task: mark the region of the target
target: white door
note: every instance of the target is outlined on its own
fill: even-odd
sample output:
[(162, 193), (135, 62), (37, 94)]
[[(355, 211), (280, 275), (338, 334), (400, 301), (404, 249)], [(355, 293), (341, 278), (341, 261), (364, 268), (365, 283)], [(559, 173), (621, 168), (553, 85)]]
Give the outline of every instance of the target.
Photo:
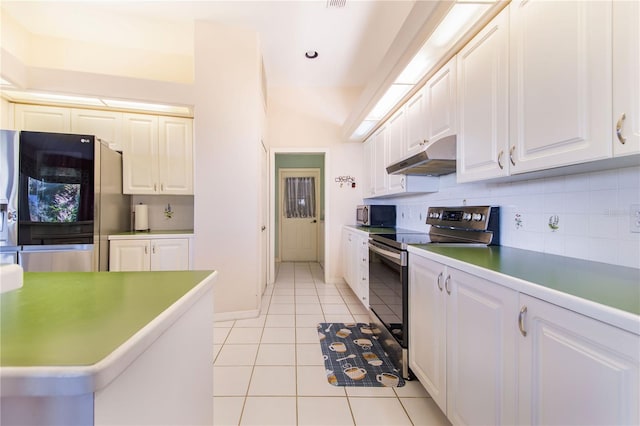
[(639, 370), (640, 346), (639, 336), (521, 293), (520, 304), (524, 312), (519, 341), (519, 425), (637, 425), (640, 420)]
[(457, 78), (458, 110), (457, 157), (457, 181), (461, 183), (508, 175), (509, 169), (508, 150), (509, 152), (508, 123), (509, 119), (508, 88), (509, 8), (505, 8), (502, 12), (462, 49), (457, 56), (458, 70)]
[(133, 240), (110, 241), (109, 271), (150, 271), (150, 240), (139, 240), (135, 239)]
[(123, 193), (128, 194), (156, 194), (158, 190), (158, 116), (138, 114), (124, 114), (123, 171)]
[(17, 130), (37, 131), (44, 132), (69, 133), (71, 124), (70, 113), (71, 110), (68, 108), (36, 105), (27, 105), (17, 104), (15, 107), (15, 126)]
[(261, 161), (261, 171), (262, 175), (261, 186), (261, 203), (260, 207), (261, 211), (261, 255), (260, 294), (263, 294), (267, 284), (268, 278), (268, 261), (269, 257), (268, 246), (268, 237), (267, 226), (269, 219), (269, 172), (267, 151), (264, 143), (261, 143), (260, 149)]
[(158, 143), (159, 191), (165, 194), (184, 195), (193, 194), (193, 125), (192, 120), (188, 118), (166, 117), (159, 117), (158, 124)]
[(151, 242), (151, 256), (150, 269), (153, 271), (189, 270), (189, 239), (158, 239)]
[(418, 256), (410, 255), (409, 260), (409, 342), (409, 363), (412, 370), (418, 378), (420, 382), (443, 412), (447, 413), (446, 388), (447, 359), (446, 354), (446, 302), (444, 288), (446, 273), (446, 266)]
[(281, 261), (317, 261), (317, 241), (319, 201), (318, 203), (320, 173), (319, 169), (280, 169), (280, 224), (281, 228), (280, 249)]
[(528, 1), (518, 0), (510, 4), (510, 147), (511, 174), (540, 170), (610, 157), (612, 128), (612, 46), (611, 11), (613, 2), (597, 1)]

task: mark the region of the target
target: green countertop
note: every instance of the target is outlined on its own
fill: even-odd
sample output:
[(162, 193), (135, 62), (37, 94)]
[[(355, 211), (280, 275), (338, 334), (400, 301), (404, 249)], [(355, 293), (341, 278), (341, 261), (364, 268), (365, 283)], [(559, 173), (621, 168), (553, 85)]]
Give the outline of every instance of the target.
[(412, 247), (441, 255), (526, 281), (568, 294), (618, 309), (636, 315), (640, 315), (640, 269), (631, 268), (514, 248), (496, 246), (482, 247), (452, 246), (431, 244), (429, 245), (416, 245)]
[(24, 287), (0, 295), (0, 367), (61, 366), (85, 366), (92, 365), (103, 359), (179, 299), (210, 275), (212, 271), (173, 271), (169, 272), (112, 272), (24, 273)]

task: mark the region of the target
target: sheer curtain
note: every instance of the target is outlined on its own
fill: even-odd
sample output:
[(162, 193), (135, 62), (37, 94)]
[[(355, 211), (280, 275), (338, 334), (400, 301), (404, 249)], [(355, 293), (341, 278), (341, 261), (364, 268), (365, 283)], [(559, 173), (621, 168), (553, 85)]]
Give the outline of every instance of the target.
[(287, 218), (304, 218), (315, 217), (315, 177), (290, 177), (285, 179), (285, 194), (284, 201), (285, 213)]

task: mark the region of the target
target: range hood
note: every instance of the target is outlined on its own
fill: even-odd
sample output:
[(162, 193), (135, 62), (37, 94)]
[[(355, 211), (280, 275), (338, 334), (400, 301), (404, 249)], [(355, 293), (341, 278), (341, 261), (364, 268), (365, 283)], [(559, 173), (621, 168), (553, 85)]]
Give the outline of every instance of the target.
[(456, 136), (452, 135), (440, 139), (428, 145), (420, 152), (390, 165), (386, 169), (388, 174), (417, 175), (437, 176), (444, 175), (456, 172)]

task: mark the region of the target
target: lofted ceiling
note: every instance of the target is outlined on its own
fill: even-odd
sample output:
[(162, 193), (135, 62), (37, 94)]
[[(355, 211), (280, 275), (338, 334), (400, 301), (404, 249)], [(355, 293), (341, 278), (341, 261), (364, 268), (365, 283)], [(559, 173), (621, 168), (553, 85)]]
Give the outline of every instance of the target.
[[(328, 0), (288, 1), (164, 1), (158, 0), (136, 1), (1, 1), (1, 9), (29, 33), (37, 36), (81, 41), (105, 46), (142, 49), (154, 52), (193, 56), (193, 24), (195, 20), (211, 21), (223, 25), (256, 31), (259, 35), (269, 86), (274, 87), (365, 87), (380, 64), (413, 7), (415, 0), (346, 0), (344, 7), (328, 7)], [(320, 53), (316, 59), (305, 59), (305, 52), (311, 50)]]

